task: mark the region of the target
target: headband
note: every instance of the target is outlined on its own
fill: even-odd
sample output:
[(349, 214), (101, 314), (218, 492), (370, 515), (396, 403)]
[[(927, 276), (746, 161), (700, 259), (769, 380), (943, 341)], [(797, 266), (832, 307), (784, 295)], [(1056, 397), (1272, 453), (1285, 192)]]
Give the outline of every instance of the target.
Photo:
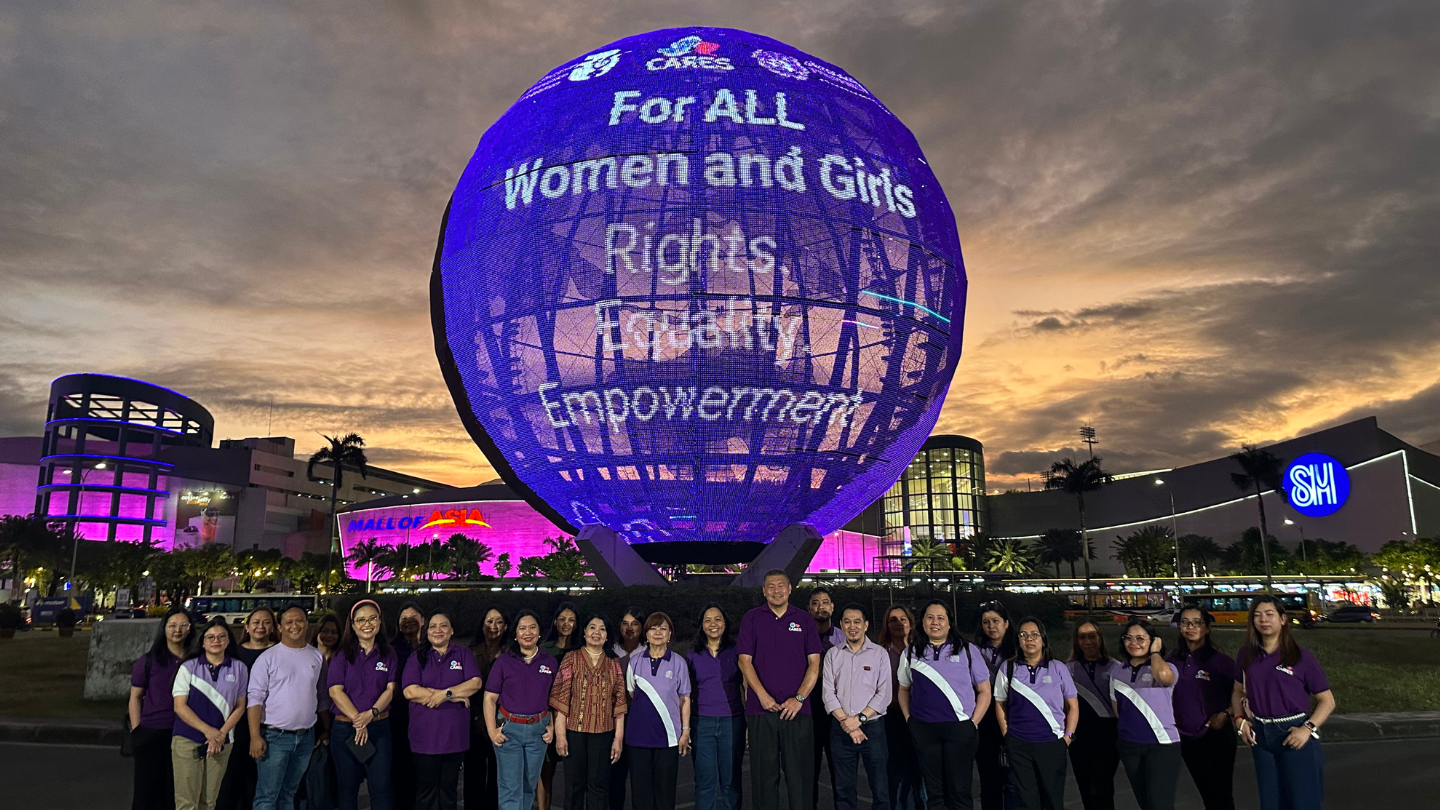
[(383, 616), (383, 611), (375, 601), (369, 599), (365, 599), (359, 601), (353, 605), (349, 613), (349, 616), (353, 623), (353, 617), (356, 610), (363, 605), (371, 605)]

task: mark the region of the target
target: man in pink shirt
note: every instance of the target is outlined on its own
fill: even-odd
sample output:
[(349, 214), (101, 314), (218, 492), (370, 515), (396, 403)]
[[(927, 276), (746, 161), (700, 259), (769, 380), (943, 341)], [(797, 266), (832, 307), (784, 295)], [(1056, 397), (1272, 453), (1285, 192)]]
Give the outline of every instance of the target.
[(891, 666), (888, 652), (867, 637), (869, 623), (863, 606), (851, 603), (842, 610), (840, 625), (846, 642), (830, 648), (824, 658), (821, 685), (824, 708), (831, 718), (831, 753), (835, 767), (835, 810), (855, 810), (858, 804), (858, 763), (864, 760), (872, 796), (872, 810), (889, 810), (887, 770), (888, 752), (883, 719), (891, 700)]

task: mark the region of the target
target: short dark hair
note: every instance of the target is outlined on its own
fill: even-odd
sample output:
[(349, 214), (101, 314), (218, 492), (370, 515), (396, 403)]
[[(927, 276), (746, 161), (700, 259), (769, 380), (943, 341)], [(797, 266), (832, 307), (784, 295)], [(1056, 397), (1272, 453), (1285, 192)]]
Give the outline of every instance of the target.
[(790, 581), (790, 577), (784, 570), (776, 568), (767, 571), (764, 575), (762, 579), (768, 579), (775, 576), (779, 576), (785, 578), (788, 584)]
[(211, 628), (218, 627), (224, 629), (227, 635), (227, 642), (225, 653), (226, 657), (233, 657), (235, 642), (228, 623), (223, 615), (215, 615), (201, 628), (198, 633), (192, 632), (191, 644), (185, 657), (186, 661), (205, 655), (204, 644), (204, 637)]
[(810, 590), (807, 600), (812, 600), (817, 596), (822, 594), (833, 599), (833, 595), (829, 588), (822, 585)]
[(1023, 652), (1018, 645), (1018, 630), (1025, 624), (1034, 624), (1041, 637), (1042, 645), (1042, 653), (1041, 666), (1047, 666), (1053, 659), (1048, 640), (1048, 634), (1043, 621), (1036, 616), (1026, 616), (1013, 624), (1012, 629), (1016, 634), (1017, 641), (1016, 650), (1010, 659), (1013, 673), (1013, 662), (1024, 662)]
[(869, 622), (869, 617), (868, 612), (864, 606), (857, 602), (852, 602), (845, 605), (840, 611), (840, 615), (842, 618), (846, 612), (854, 610), (860, 613), (863, 621)]
[[(1216, 652), (1213, 642), (1212, 635), (1208, 630), (1214, 622), (1213, 615), (1200, 606), (1192, 603), (1183, 605), (1175, 615), (1176, 625), (1180, 623), (1181, 618), (1186, 611), (1194, 611), (1198, 612), (1207, 630), (1200, 648), (1194, 652), (1201, 661), (1206, 660)], [(1173, 662), (1184, 662), (1192, 653), (1187, 643), (1178, 643), (1176, 648), (1169, 657)]]
[(674, 642), (675, 626), (673, 621), (667, 614), (662, 611), (657, 611), (650, 614), (646, 619), (643, 625), (643, 633), (648, 634), (649, 630), (663, 624), (667, 625), (671, 633), (672, 637), (671, 641)]
[(453, 640), (454, 622), (448, 610), (438, 609), (433, 611), (424, 618), (420, 641), (415, 650), (419, 669), (423, 671), (429, 658), (429, 653), (433, 648), (428, 636), (428, 625), (438, 616), (443, 616), (452, 624), (452, 644)]
[(583, 636), (585, 628), (594, 621), (598, 620), (602, 622), (606, 632), (606, 640), (602, 646), (605, 657), (618, 658), (614, 650), (614, 641), (617, 635), (613, 624), (603, 612), (593, 612), (577, 623), (575, 634), (579, 639), (571, 649), (578, 650), (586, 645)]
[(282, 621), (287, 614), (293, 610), (300, 610), (305, 617), (308, 625), (309, 617), (309, 611), (303, 606), (296, 603), (292, 603), (281, 609), (277, 617), (277, 624)]
[[(1164, 640), (1158, 634), (1148, 620), (1141, 618), (1132, 618), (1126, 622), (1121, 631), (1121, 640), (1122, 650), (1124, 647), (1124, 637), (1132, 627), (1142, 628), (1150, 639), (1161, 638), (1162, 646), (1160, 652), (1163, 658), (1165, 652), (1164, 645)], [(1129, 660), (1128, 649), (1126, 655), (1126, 660)]]
[(524, 608), (516, 612), (513, 618), (513, 622), (509, 627), (511, 638), (509, 645), (509, 652), (518, 657), (522, 655), (521, 648), (517, 635), (518, 631), (518, 626), (523, 619), (527, 617), (531, 618), (535, 620), (538, 628), (540, 624), (539, 617), (534, 610), (528, 608)]

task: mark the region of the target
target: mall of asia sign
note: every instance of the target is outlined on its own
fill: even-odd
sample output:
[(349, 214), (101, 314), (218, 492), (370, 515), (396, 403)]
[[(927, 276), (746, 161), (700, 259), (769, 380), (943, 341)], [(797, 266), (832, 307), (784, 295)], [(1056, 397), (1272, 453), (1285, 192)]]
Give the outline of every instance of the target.
[(1340, 509), (1347, 501), (1350, 490), (1350, 480), (1347, 471), (1339, 461), (1323, 453), (1307, 453), (1298, 457), (1287, 466), (1282, 479), (1282, 487), (1291, 506), (1302, 515), (1320, 517), (1332, 514)]
[(657, 31), (613, 43), (551, 71), (530, 89), (483, 135), (456, 188), (443, 222), (432, 280), (432, 315), (440, 361), (466, 428), (506, 478), (552, 520), (567, 529), (603, 523), (634, 543), (677, 541), (767, 541), (788, 524), (806, 523), (827, 534), (854, 517), (897, 479), (935, 424), (960, 353), (966, 284), (954, 216), (913, 135), (867, 88), (843, 70), (772, 39), (736, 30), (704, 28)]

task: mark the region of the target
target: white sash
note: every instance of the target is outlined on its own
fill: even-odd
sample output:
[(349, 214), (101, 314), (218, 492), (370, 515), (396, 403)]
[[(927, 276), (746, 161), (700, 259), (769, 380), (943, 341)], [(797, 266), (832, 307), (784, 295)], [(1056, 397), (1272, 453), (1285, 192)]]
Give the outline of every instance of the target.
[[(964, 711), (962, 702), (951, 686), (941, 674), (923, 660), (911, 657), (908, 662), (913, 671), (922, 674), (934, 684), (948, 700), (959, 721), (969, 720), (970, 716)], [(914, 655), (907, 652), (907, 656)]]
[(1107, 700), (1099, 696), (1092, 690), (1084, 686), (1077, 682), (1076, 686), (1078, 693), (1086, 702), (1100, 717), (1107, 718), (1111, 718), (1113, 714), (1113, 708), (1109, 705)]
[(1137, 710), (1150, 726), (1158, 742), (1164, 744), (1173, 743), (1177, 741), (1170, 738), (1166, 731), (1162, 722), (1152, 709), (1135, 689), (1120, 681), (1112, 678), (1111, 682), (1113, 690), (1124, 696)]
[(642, 659), (638, 658), (632, 658), (631, 665), (627, 670), (627, 686), (632, 695), (637, 689), (645, 694), (655, 708), (665, 728), (668, 747), (678, 746), (678, 739), (671, 716), (654, 686), (642, 677), (637, 677), (634, 667)]
[[(204, 680), (203, 676), (197, 676), (187, 668), (181, 667), (180, 672), (181, 678), (176, 680), (184, 684), (185, 696), (189, 698), (189, 690), (194, 689), (198, 691), (220, 711), (222, 717), (227, 719), (234, 709), (228, 700), (223, 696), (209, 683)], [(233, 742), (233, 729), (227, 736), (228, 741)]]
[(1063, 731), (1047, 703), (1033, 690), (1016, 678), (1011, 676), (1007, 678), (1008, 690), (1019, 694), (1023, 697), (1037, 709), (1047, 722), (1057, 739), (1063, 738)]

